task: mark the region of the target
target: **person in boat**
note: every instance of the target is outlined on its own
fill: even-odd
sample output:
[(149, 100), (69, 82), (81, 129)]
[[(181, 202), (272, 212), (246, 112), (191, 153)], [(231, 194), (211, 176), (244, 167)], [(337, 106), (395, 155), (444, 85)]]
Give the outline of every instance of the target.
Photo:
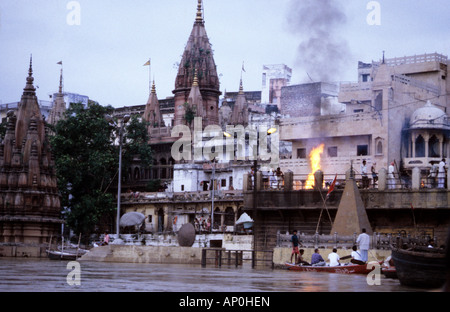
[(311, 258), (311, 265), (314, 266), (325, 266), (326, 264), (326, 263), (322, 256), (320, 255), (319, 250), (317, 247), (314, 251), (314, 253)]
[(370, 242), (370, 236), (366, 233), (366, 229), (364, 228), (363, 227), (362, 232), (358, 237), (356, 243), (360, 245), (359, 246), (361, 254), (361, 260), (365, 262), (369, 261), (368, 260), (368, 253)]
[(298, 260), (297, 264), (304, 265), (309, 265), (307, 266), (311, 265), (306, 261), (305, 261), (303, 257), (304, 251), (304, 249), (300, 249), (299, 252)]
[(104, 246), (109, 244), (110, 237), (109, 236), (108, 232), (105, 232), (103, 240), (101, 244), (101, 246)]
[(354, 264), (363, 265), (366, 263), (363, 260), (362, 262), (362, 257), (360, 252), (358, 252), (357, 247), (355, 244), (352, 248), (351, 258), (350, 262)]
[(331, 267), (336, 266), (340, 266), (340, 261), (339, 263), (340, 258), (338, 254), (337, 253), (337, 249), (335, 248), (333, 248), (333, 252), (328, 255), (328, 260), (330, 261), (329, 266)]
[[(297, 234), (297, 230), (294, 230), (291, 238), (292, 246), (291, 263), (297, 263), (297, 260), (300, 253), (299, 250), (299, 240)], [(295, 262), (292, 261), (294, 256), (295, 256)]]

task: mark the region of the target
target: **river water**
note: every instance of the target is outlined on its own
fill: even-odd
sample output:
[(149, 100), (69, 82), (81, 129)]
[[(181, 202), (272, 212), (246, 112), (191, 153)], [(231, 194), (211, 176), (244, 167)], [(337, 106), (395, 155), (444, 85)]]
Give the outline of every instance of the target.
[(369, 282), (366, 275), (351, 275), (308, 272), (295, 272), (277, 269), (252, 269), (249, 263), (237, 268), (224, 266), (218, 267), (211, 266), (203, 268), (199, 265), (173, 265), (93, 262), (80, 261), (68, 267), (69, 261), (59, 261), (43, 259), (0, 258), (0, 292), (186, 292), (190, 293), (199, 292), (328, 292), (407, 292), (424, 290), (401, 286), (397, 279), (388, 279), (381, 275), (378, 281), (378, 285), (369, 285), (375, 282)]

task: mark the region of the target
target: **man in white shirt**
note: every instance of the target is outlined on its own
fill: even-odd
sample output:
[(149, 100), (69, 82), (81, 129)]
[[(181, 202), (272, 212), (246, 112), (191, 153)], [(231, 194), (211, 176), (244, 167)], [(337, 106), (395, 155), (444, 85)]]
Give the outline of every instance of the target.
[(337, 250), (338, 249), (334, 248), (332, 254), (331, 252), (328, 256), (328, 259), (330, 262), (329, 266), (331, 267), (334, 266), (339, 266), (340, 264), (339, 262), (340, 258), (338, 254), (337, 255)]
[(395, 175), (395, 171), (394, 162), (392, 162), (388, 168), (388, 188), (391, 189), (395, 189), (396, 187)]
[(445, 159), (442, 159), (440, 163), (439, 162), (438, 175), (438, 188), (444, 188), (445, 178), (446, 174), (445, 173)]
[(369, 261), (368, 260), (368, 253), (370, 242), (370, 237), (367, 233), (366, 235), (366, 229), (364, 228), (363, 227), (362, 232), (358, 237), (356, 243), (359, 244), (359, 248), (361, 252), (361, 260), (365, 262)]
[(361, 253), (357, 250), (357, 246), (356, 245), (352, 247), (352, 251), (351, 256), (352, 258), (350, 262), (354, 264), (357, 264), (362, 265), (366, 263), (362, 260), (362, 258)]
[(367, 169), (366, 162), (364, 159), (361, 165), (361, 169), (362, 183), (362, 187), (365, 189), (369, 187), (369, 181), (367, 173)]

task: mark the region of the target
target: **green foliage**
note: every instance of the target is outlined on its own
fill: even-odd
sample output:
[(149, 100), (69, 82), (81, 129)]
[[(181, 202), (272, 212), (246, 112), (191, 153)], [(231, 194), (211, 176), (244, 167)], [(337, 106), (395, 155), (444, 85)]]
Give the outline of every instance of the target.
[(192, 107), (187, 102), (184, 104), (185, 108), (185, 120), (190, 126), (195, 117), (196, 113)]
[(139, 159), (140, 165), (144, 167), (150, 167), (152, 164), (152, 151), (150, 145), (148, 145), (149, 138), (147, 126), (149, 124), (140, 120), (137, 115), (133, 115), (130, 120), (125, 127), (125, 133), (124, 138), (122, 166), (123, 171), (130, 166), (133, 160)]
[[(93, 101), (85, 110), (81, 104), (73, 104), (66, 112), (65, 117), (57, 123), (54, 129), (54, 135), (51, 139), (51, 144), (55, 160), (59, 189), (62, 196), (62, 206), (67, 207), (65, 214), (67, 225), (77, 233), (89, 234), (93, 232), (101, 220), (115, 220), (116, 210), (115, 195), (111, 193), (110, 186), (116, 183), (118, 178), (119, 148), (115, 141), (119, 136), (119, 128), (112, 125), (104, 118), (106, 114), (112, 115), (113, 107), (103, 107)], [(127, 168), (133, 163), (139, 162), (141, 166), (150, 167), (152, 163), (152, 152), (148, 142), (148, 132), (146, 123), (141, 121), (134, 115), (124, 128), (122, 159), (122, 173), (127, 172)]]
[(113, 144), (112, 126), (105, 120), (104, 116), (112, 112), (112, 107), (103, 107), (96, 103), (92, 103), (86, 110), (79, 104), (72, 105), (67, 111), (64, 119), (60, 120), (55, 127), (55, 134), (50, 139), (55, 161), (59, 189), (62, 195), (62, 205), (67, 208), (65, 214), (68, 225), (77, 233), (87, 234), (93, 231), (98, 220), (105, 215), (113, 213), (116, 209), (113, 196), (108, 193), (108, 188), (116, 174), (118, 166), (118, 154), (117, 149)]

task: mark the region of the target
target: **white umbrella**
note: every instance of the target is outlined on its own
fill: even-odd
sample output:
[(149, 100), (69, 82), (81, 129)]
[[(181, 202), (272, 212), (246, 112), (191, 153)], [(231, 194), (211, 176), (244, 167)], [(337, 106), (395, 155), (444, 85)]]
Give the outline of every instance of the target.
[(253, 219), (251, 219), (247, 213), (243, 213), (240, 217), (236, 222), (237, 226), (239, 224), (247, 223), (251, 223), (254, 222)]
[(129, 213), (125, 213), (120, 219), (119, 225), (122, 227), (132, 226), (139, 225), (143, 223), (145, 219), (145, 215), (141, 214), (143, 213), (135, 212), (127, 212)]

